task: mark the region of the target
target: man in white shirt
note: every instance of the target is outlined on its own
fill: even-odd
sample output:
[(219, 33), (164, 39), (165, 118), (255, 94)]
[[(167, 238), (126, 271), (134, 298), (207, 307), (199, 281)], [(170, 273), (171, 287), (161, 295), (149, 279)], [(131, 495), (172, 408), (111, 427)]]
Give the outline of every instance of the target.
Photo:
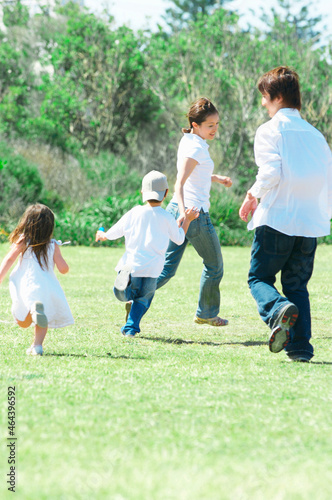
[(96, 234), (96, 241), (114, 240), (124, 236), (126, 251), (115, 268), (118, 273), (114, 286), (114, 293), (118, 300), (126, 302), (126, 324), (121, 328), (121, 332), (128, 337), (133, 337), (140, 332), (140, 321), (149, 308), (155, 293), (158, 277), (163, 269), (166, 251), (170, 240), (178, 244), (182, 244), (191, 221), (199, 216), (199, 212), (194, 208), (187, 209), (181, 227), (179, 227), (175, 219), (160, 206), (168, 193), (168, 186), (166, 176), (158, 171), (151, 171), (142, 180), (142, 194), (144, 206), (139, 205), (131, 209), (113, 226), (106, 232), (98, 230)]
[[(271, 120), (259, 127), (256, 133), (254, 148), (256, 163), (259, 169), (255, 184), (249, 189), (239, 212), (241, 219), (248, 222), (248, 215), (253, 214), (247, 229), (256, 229), (252, 249), (248, 283), (262, 319), (271, 329), (269, 344), (271, 352), (279, 352), (284, 348), (289, 358), (294, 361), (308, 361), (312, 358), (314, 350), (310, 342), (311, 336), (311, 321), (309, 295), (307, 285), (313, 271), (314, 259), (318, 237), (330, 234), (330, 221), (332, 214), (332, 157), (330, 149), (322, 134), (300, 116), (301, 98), (298, 75), (288, 67), (278, 67), (263, 75), (258, 82), (258, 88), (262, 95), (262, 104), (267, 110)], [(281, 270), (282, 296), (274, 286), (276, 274)]]

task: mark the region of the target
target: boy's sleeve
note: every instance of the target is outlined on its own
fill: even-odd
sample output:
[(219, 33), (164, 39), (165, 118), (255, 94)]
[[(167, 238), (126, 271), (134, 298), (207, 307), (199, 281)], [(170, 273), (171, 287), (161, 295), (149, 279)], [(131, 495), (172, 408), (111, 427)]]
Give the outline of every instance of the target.
[(281, 174), (281, 166), (282, 160), (279, 152), (278, 143), (280, 137), (280, 133), (274, 133), (268, 128), (261, 126), (257, 131), (254, 144), (255, 160), (259, 169), (256, 177), (256, 181), (249, 191), (255, 198), (261, 198), (268, 191), (279, 183)]
[(183, 231), (182, 227), (179, 228), (175, 219), (171, 216), (169, 227), (169, 236), (170, 240), (174, 242), (175, 244), (180, 245), (184, 242), (185, 236), (184, 229)]
[(127, 212), (122, 218), (105, 233), (106, 238), (109, 240), (115, 240), (124, 236), (124, 232), (126, 224), (128, 220), (130, 212)]

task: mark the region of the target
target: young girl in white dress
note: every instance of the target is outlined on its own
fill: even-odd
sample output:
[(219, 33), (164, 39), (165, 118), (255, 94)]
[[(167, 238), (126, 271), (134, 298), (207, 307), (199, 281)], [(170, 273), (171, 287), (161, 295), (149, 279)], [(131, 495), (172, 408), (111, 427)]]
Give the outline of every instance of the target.
[(60, 273), (65, 274), (69, 271), (69, 267), (61, 254), (59, 246), (52, 236), (54, 228), (54, 214), (46, 205), (36, 204), (28, 207), (14, 230), (9, 237), (12, 246), (9, 252), (3, 260), (0, 269), (0, 284), (19, 256), (19, 261), (10, 275), (9, 288), (12, 301), (12, 312), (17, 324), (23, 328), (28, 328), (33, 322), (34, 326), (34, 340), (32, 346), (27, 350), (27, 354), (36, 355), (43, 355), (42, 345), (48, 329), (64, 327), (74, 323), (73, 317), (61, 286), (54, 272), (54, 265), (56, 265)]

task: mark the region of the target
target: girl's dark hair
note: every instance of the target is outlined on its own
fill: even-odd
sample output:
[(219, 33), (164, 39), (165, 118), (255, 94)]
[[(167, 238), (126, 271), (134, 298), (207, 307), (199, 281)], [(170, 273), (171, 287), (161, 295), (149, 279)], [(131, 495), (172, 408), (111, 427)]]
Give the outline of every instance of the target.
[(41, 268), (48, 265), (47, 251), (54, 228), (54, 214), (47, 206), (40, 204), (35, 204), (30, 206), (26, 209), (17, 226), (10, 235), (9, 239), (11, 243), (23, 243), (25, 247), (22, 253), (23, 256), (29, 247), (34, 253)]
[(190, 133), (193, 127), (192, 125), (193, 121), (199, 125), (203, 123), (210, 115), (218, 113), (217, 109), (209, 99), (204, 97), (201, 97), (191, 104), (191, 106), (186, 116), (187, 116), (189, 123), (189, 128), (182, 128), (182, 133)]
[(299, 79), (298, 74), (290, 68), (286, 66), (280, 66), (264, 74), (258, 81), (258, 88), (262, 95), (267, 94), (270, 96), (271, 100), (273, 100), (277, 97), (281, 97), (283, 100), (286, 106), (300, 110), (301, 110), (301, 97)]

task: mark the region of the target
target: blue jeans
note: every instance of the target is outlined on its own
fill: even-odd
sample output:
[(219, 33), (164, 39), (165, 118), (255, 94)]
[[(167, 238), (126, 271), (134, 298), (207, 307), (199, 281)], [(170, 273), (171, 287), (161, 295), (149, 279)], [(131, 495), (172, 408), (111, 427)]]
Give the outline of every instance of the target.
[(121, 329), (122, 332), (129, 333), (133, 335), (140, 332), (140, 320), (150, 307), (156, 288), (157, 278), (145, 277), (131, 277), (130, 283), (124, 291), (120, 291), (115, 288), (112, 288), (117, 299), (124, 302), (132, 301), (132, 305), (128, 317), (126, 324)]
[[(209, 213), (201, 210), (199, 218), (192, 221), (187, 232), (185, 240), (183, 244), (179, 246), (170, 241), (166, 254), (164, 267), (162, 272), (157, 281), (157, 289), (166, 284), (175, 274), (186, 247), (189, 241), (203, 260), (203, 269), (200, 282), (199, 300), (197, 309), (196, 316), (203, 319), (212, 318), (218, 315), (220, 306), (220, 296), (219, 285), (223, 275), (223, 262), (219, 239), (209, 217)], [(177, 219), (179, 216), (178, 204), (170, 203), (166, 210), (172, 214)]]
[[(303, 354), (310, 359), (313, 355), (313, 347), (310, 343), (311, 335), (311, 321), (309, 295), (307, 285), (313, 271), (314, 260), (317, 243), (316, 238), (292, 236), (286, 235), (267, 226), (261, 226), (256, 229), (251, 254), (251, 260), (248, 283), (252, 294), (257, 304), (258, 311), (262, 319), (268, 326), (272, 327), (273, 322), (281, 308), (290, 303), (296, 304), (300, 313), (294, 327), (290, 329), (290, 341), (285, 349), (289, 357)], [(275, 287), (276, 275), (280, 270), (283, 297)]]

